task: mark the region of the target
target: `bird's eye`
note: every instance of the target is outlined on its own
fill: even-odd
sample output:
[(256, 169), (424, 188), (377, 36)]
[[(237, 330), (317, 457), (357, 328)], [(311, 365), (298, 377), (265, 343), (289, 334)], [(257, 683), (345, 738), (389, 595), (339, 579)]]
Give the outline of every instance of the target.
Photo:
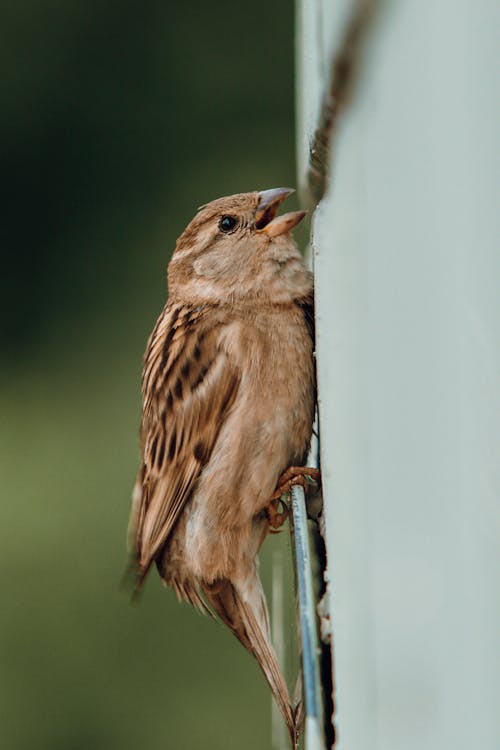
[(219, 224), (219, 228), (222, 232), (227, 233), (231, 233), (237, 226), (238, 220), (235, 216), (225, 215), (220, 218)]

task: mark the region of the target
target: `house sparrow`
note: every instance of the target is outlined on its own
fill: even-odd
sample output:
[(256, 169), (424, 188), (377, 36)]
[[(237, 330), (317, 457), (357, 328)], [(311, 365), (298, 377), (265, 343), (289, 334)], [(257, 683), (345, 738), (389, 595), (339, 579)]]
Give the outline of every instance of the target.
[(267, 534), (283, 522), (286, 514), (280, 511), (280, 497), (296, 481), (304, 482), (304, 474), (316, 476), (315, 469), (302, 469), (311, 437), (314, 407), (313, 322), (313, 283), (290, 233), (307, 212), (298, 211), (276, 216), (279, 205), (293, 190), (281, 188), (224, 197), (203, 206), (179, 238), (168, 269), (169, 299), (151, 334), (145, 354), (142, 386), (143, 404), (141, 431), (142, 463), (134, 490), (130, 532), (140, 586), (154, 561), (164, 582), (201, 611), (214, 611), (258, 661), (271, 688), (295, 746), (297, 731), (287, 688), (270, 641), (267, 607), (259, 576), (257, 553)]

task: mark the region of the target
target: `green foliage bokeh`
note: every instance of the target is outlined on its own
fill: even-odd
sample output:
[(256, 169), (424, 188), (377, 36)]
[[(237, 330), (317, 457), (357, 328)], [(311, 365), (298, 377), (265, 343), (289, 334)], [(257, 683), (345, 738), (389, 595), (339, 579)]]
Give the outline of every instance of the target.
[(228, 193), (294, 184), (293, 79), (293, 4), (282, 0), (262, 6), (232, 2), (202, 3), (51, 0), (43, 3), (28, 0), (2, 5), (0, 31), (2, 49), (0, 147), (2, 153), (3, 237), (0, 432), (1, 485), (0, 568), (3, 603), (0, 620), (2, 747), (11, 750), (133, 750), (210, 750), (270, 748), (270, 698), (258, 668), (228, 631), (179, 604), (153, 575), (138, 606), (131, 606), (118, 587), (125, 563), (125, 537), (130, 495), (138, 458), (137, 433), (140, 409), (140, 365), (146, 338), (165, 300), (165, 268), (177, 237), (199, 204)]

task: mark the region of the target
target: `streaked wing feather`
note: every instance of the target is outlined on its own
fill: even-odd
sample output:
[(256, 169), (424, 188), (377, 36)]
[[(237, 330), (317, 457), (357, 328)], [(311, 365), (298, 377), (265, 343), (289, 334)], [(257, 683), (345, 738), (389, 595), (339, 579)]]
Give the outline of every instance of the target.
[(212, 451), (220, 429), (233, 402), (239, 385), (239, 375), (218, 343), (221, 324), (204, 308), (193, 309), (167, 304), (149, 340), (145, 358), (143, 377), (143, 414), (141, 428), (141, 441), (143, 449), (143, 466), (139, 476), (142, 492), (135, 508), (135, 529), (136, 549), (141, 579), (145, 576), (151, 564), (167, 541), (172, 530), (195, 486), (196, 482)]

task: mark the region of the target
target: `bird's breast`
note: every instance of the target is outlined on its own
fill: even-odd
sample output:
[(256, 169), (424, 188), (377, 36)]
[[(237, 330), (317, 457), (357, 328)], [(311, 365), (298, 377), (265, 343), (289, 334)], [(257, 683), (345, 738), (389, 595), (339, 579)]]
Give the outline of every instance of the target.
[(240, 333), (239, 354), (242, 358), (241, 364), (242, 380), (239, 404), (234, 407), (240, 411), (242, 430), (248, 429), (255, 437), (254, 442), (256, 449), (271, 450), (274, 446), (282, 461), (287, 462), (301, 460), (310, 440), (314, 408), (314, 372), (313, 345), (302, 311), (294, 305), (284, 310), (280, 307), (275, 310), (263, 312), (241, 326)]
[(241, 378), (237, 396), (226, 419), (222, 425), (212, 454), (200, 477), (196, 490), (186, 511), (184, 543), (189, 550), (189, 565), (195, 578), (204, 575), (213, 578), (228, 576), (242, 558), (253, 558), (260, 543), (261, 529), (255, 530), (256, 518), (269, 502), (279, 477), (287, 467), (301, 462), (307, 450), (312, 430), (314, 402), (313, 353), (311, 339), (300, 311), (284, 315), (259, 315), (250, 320), (237, 320), (228, 328), (228, 343), (223, 342), (230, 360), (237, 363)]

